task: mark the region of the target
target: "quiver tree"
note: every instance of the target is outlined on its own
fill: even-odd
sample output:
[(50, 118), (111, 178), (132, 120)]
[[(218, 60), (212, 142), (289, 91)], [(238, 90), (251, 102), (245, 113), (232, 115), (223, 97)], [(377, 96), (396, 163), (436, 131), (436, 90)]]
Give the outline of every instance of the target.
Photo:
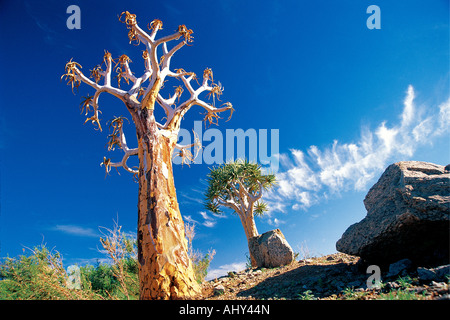
[[(113, 133), (109, 136), (108, 149), (120, 148), (125, 152), (120, 162), (113, 162), (105, 157), (102, 163), (107, 173), (114, 167), (121, 167), (135, 176), (139, 184), (138, 211), (138, 256), (141, 299), (180, 299), (193, 297), (200, 290), (194, 278), (192, 264), (187, 254), (187, 242), (185, 237), (184, 224), (180, 213), (175, 190), (172, 165), (172, 158), (176, 155), (180, 156), (185, 163), (192, 159), (191, 147), (199, 147), (199, 141), (185, 147), (176, 143), (182, 117), (196, 104), (206, 110), (204, 121), (212, 121), (219, 118), (218, 113), (228, 110), (233, 111), (232, 105), (227, 102), (216, 108), (215, 104), (222, 92), (222, 85), (213, 83), (213, 72), (208, 68), (204, 71), (201, 83), (194, 89), (198, 80), (195, 74), (182, 69), (170, 70), (173, 55), (180, 49), (193, 41), (192, 30), (181, 24), (176, 33), (156, 39), (157, 32), (162, 29), (162, 22), (156, 19), (147, 25), (149, 32), (145, 31), (138, 26), (135, 15), (123, 11), (119, 18), (127, 27), (129, 40), (136, 45), (142, 44), (145, 48), (142, 55), (145, 68), (139, 77), (131, 71), (129, 56), (123, 55), (114, 60), (109, 52), (105, 52), (102, 64), (93, 68), (87, 77), (81, 70), (81, 65), (71, 60), (65, 66), (66, 72), (63, 76), (74, 89), (79, 87), (82, 82), (95, 89), (94, 95), (85, 97), (82, 106), (90, 116), (85, 120), (92, 122), (98, 129), (102, 130), (99, 117), (99, 98), (101, 93), (109, 93), (124, 103), (136, 127), (137, 148), (129, 148), (125, 136), (123, 127), (126, 123), (122, 116), (114, 119), (109, 123)], [(172, 96), (165, 98), (160, 91), (168, 78), (179, 80), (183, 83), (175, 88)], [(131, 168), (126, 163), (131, 156), (137, 156), (139, 160), (139, 168)], [(157, 122), (154, 115), (155, 106), (161, 107), (166, 115)], [(112, 86), (112, 72), (117, 73), (117, 87)], [(213, 103), (209, 103), (199, 98), (203, 92)], [(181, 99), (183, 92), (189, 93), (187, 99)], [(129, 89), (120, 88), (125, 81)], [(169, 43), (175, 43), (169, 50)]]
[[(276, 182), (275, 175), (271, 174), (263, 175), (259, 164), (249, 162), (245, 160), (238, 159), (238, 160), (226, 163), (212, 169), (207, 176), (208, 186), (205, 196), (206, 198), (205, 207), (212, 212), (216, 214), (223, 214), (221, 207), (232, 209), (239, 217), (243, 226), (248, 243), (252, 237), (258, 236), (258, 232), (255, 224), (254, 215), (259, 216), (264, 214), (268, 209), (267, 204), (261, 200), (263, 191), (272, 188)], [(256, 261), (249, 247), (250, 255), (252, 266), (256, 267)]]

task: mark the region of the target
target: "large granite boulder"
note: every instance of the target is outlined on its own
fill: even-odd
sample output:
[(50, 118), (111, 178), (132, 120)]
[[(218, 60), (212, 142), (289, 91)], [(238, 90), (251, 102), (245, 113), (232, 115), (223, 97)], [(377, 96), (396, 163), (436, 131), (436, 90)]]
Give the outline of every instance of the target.
[(405, 161), (390, 165), (382, 175), (379, 180), (369, 191), (364, 201), (367, 211), (367, 216), (359, 222), (350, 226), (336, 243), (337, 250), (344, 253), (359, 256), (365, 261), (380, 265), (394, 262), (406, 258), (423, 265), (449, 264), (449, 249), (450, 179), (450, 166), (442, 166), (430, 163), (415, 161)]
[(279, 229), (275, 229), (249, 239), (249, 247), (250, 253), (256, 261), (257, 268), (261, 267), (272, 268), (282, 266), (291, 263), (294, 259), (294, 254), (292, 249)]

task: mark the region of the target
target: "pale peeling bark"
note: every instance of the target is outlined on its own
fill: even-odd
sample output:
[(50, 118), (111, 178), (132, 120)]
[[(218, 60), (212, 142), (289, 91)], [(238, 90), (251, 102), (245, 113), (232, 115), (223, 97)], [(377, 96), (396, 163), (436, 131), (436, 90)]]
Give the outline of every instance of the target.
[[(242, 225), (243, 225), (247, 240), (248, 244), (249, 245), (250, 241), (251, 238), (259, 235), (256, 226), (252, 212), (247, 212), (249, 213), (239, 214), (239, 215)], [(249, 254), (250, 256), (252, 267), (256, 267), (257, 266), (257, 262), (252, 253), (252, 249), (251, 251), (249, 246)]]
[(248, 241), (251, 238), (256, 236), (259, 235), (256, 226), (252, 213), (248, 213), (250, 214), (240, 215), (240, 217), (241, 221), (244, 227), (244, 230)]
[(138, 152), (140, 163), (139, 174), (138, 235), (138, 252), (140, 287), (140, 299), (181, 299), (192, 298), (199, 293), (199, 287), (196, 281), (191, 262), (187, 254), (187, 243), (184, 230), (184, 224), (179, 209), (175, 189), (171, 162), (172, 154), (176, 141), (176, 137), (171, 139), (160, 134), (157, 130), (154, 121), (150, 128), (150, 134), (138, 135), (139, 143)]

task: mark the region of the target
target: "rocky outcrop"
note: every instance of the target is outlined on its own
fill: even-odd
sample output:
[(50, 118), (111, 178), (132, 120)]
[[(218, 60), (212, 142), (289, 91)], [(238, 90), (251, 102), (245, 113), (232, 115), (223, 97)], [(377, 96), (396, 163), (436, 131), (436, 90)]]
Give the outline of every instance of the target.
[(429, 269), (421, 267), (417, 268), (417, 273), (420, 280), (427, 281), (448, 281), (447, 277), (450, 276), (450, 265), (445, 265), (434, 268)]
[(275, 229), (249, 239), (249, 247), (250, 253), (256, 261), (257, 267), (273, 268), (285, 265), (291, 263), (294, 259), (294, 254), (292, 249), (279, 229)]
[(422, 265), (432, 265), (445, 264), (449, 262), (449, 240), (450, 188), (449, 184), (450, 178), (449, 166), (446, 167), (430, 163), (414, 161), (406, 161), (390, 165), (382, 175), (379, 180), (369, 191), (364, 201), (367, 211), (367, 216), (359, 222), (350, 226), (336, 244), (337, 251), (358, 256), (369, 262), (377, 264), (390, 263), (406, 258)]

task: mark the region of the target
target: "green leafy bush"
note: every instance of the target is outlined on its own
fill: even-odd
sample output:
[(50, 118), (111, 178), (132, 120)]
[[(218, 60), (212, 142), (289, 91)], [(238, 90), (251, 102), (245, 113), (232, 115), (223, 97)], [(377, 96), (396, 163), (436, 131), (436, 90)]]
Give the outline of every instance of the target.
[[(139, 299), (139, 287), (137, 253), (137, 244), (135, 239), (121, 231), (121, 227), (115, 223), (113, 229), (101, 228), (104, 232), (100, 240), (103, 248), (102, 252), (108, 256), (110, 263), (100, 263), (98, 260), (95, 266), (91, 265), (79, 266), (79, 289), (74, 289), (68, 281), (69, 277), (63, 265), (62, 258), (59, 252), (55, 250), (50, 250), (44, 245), (30, 249), (30, 255), (22, 255), (17, 258), (3, 258), (0, 262), (0, 300), (96, 300), (101, 299), (116, 300)], [(201, 283), (205, 279), (209, 265), (215, 253), (214, 249), (205, 255), (193, 250), (192, 241), (194, 234), (193, 226), (189, 241), (190, 255), (198, 282)]]
[(67, 283), (67, 274), (63, 267), (61, 256), (57, 251), (50, 250), (43, 245), (31, 249), (32, 254), (28, 256), (22, 255), (16, 259), (7, 257), (0, 266), (0, 299), (5, 300), (49, 300), (72, 299), (101, 299), (101, 297), (91, 290), (86, 290), (87, 288), (80, 290), (73, 290), (68, 288)]

